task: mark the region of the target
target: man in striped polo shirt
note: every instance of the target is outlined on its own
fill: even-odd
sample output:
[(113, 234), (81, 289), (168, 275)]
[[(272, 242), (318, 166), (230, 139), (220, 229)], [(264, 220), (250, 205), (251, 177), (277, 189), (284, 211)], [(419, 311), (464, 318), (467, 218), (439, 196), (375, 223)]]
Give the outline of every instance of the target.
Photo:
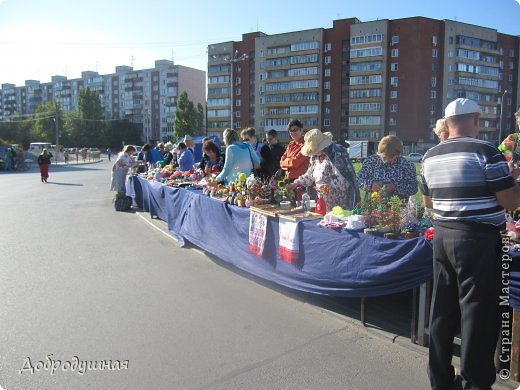
[[(499, 310), (501, 229), (505, 226), (505, 209), (516, 209), (520, 204), (520, 188), (514, 183), (520, 172), (515, 168), (510, 168), (501, 153), (490, 143), (477, 139), (479, 129), (480, 107), (472, 100), (459, 98), (447, 105), (444, 113), (450, 138), (427, 151), (423, 159), (420, 185), (425, 206), (433, 209), (435, 232), (433, 242), (433, 294), (430, 323), (430, 343), (428, 372), (432, 389), (462, 389), (461, 381), (466, 383), (464, 388), (479, 389), (490, 389), (496, 378), (494, 355), (500, 328), (500, 314)], [(453, 340), (460, 327), (461, 331), (461, 375), (456, 377), (452, 366)]]

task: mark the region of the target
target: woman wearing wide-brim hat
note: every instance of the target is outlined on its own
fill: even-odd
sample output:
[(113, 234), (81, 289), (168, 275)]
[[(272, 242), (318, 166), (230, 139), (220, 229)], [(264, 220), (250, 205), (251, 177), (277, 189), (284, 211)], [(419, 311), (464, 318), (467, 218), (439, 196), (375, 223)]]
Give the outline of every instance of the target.
[(304, 145), (301, 150), (301, 154), (310, 157), (310, 162), (307, 172), (295, 180), (294, 183), (288, 185), (288, 189), (293, 189), (300, 185), (308, 187), (315, 185), (318, 192), (322, 194), (327, 210), (331, 210), (335, 206), (339, 206), (347, 210), (353, 209), (355, 205), (360, 199), (359, 189), (354, 169), (350, 160), (347, 150), (342, 146), (332, 142), (332, 134), (329, 132), (323, 133), (318, 129), (312, 129), (304, 135)]

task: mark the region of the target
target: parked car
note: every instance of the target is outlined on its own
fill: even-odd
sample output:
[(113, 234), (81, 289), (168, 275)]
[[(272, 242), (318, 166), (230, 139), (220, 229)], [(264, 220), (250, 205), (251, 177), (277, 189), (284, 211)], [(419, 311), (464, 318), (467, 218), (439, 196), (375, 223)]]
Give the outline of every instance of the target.
[(413, 162), (421, 162), (423, 157), (424, 156), (420, 153), (411, 153), (408, 155), (403, 157), (407, 160)]

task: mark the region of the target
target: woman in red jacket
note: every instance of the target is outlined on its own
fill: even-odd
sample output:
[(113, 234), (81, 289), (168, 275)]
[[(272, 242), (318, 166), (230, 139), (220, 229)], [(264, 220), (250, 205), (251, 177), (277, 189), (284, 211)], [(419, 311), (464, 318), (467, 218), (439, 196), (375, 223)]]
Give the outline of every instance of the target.
[(308, 168), (310, 158), (301, 154), (301, 150), (304, 144), (303, 129), (302, 123), (298, 120), (291, 120), (289, 123), (287, 128), (292, 139), (288, 145), (288, 146), (281, 158), (280, 163), (280, 167), (285, 173), (285, 177), (293, 180), (304, 174)]

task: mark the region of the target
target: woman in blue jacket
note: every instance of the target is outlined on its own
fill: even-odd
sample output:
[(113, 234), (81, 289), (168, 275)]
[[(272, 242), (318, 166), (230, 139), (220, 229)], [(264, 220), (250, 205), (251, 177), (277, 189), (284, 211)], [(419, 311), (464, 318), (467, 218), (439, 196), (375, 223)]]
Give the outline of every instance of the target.
[(180, 142), (177, 147), (177, 153), (178, 157), (177, 159), (179, 167), (179, 170), (184, 172), (193, 169), (194, 162), (194, 158), (193, 154), (187, 147), (185, 143), (181, 142)]
[(225, 182), (229, 183), (235, 181), (240, 173), (244, 173), (248, 176), (252, 173), (255, 168), (259, 168), (260, 164), (260, 160), (257, 153), (254, 151), (249, 143), (241, 143), (241, 142), (236, 131), (232, 129), (226, 129), (223, 134), (223, 139), (226, 146), (225, 159), (224, 167), (221, 173), (217, 176), (216, 180), (219, 182)]

